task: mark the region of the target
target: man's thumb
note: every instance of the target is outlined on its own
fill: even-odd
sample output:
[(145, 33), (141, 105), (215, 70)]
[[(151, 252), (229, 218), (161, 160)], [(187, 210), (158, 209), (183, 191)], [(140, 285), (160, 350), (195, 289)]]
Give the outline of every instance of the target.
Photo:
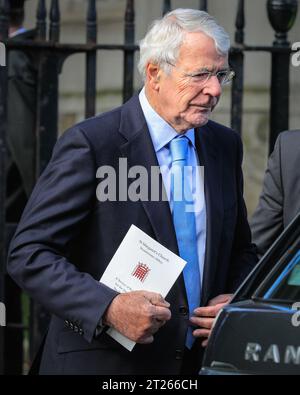
[(155, 293), (151, 293), (150, 296), (149, 300), (153, 305), (163, 307), (169, 308), (170, 306), (170, 304), (159, 294)]

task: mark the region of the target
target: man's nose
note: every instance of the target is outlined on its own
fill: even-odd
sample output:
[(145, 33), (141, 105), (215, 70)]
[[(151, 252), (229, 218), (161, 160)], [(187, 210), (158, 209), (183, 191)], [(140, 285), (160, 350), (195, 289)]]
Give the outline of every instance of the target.
[(216, 75), (212, 75), (206, 83), (202, 91), (204, 94), (208, 94), (214, 97), (217, 97), (221, 95), (222, 91), (222, 87)]

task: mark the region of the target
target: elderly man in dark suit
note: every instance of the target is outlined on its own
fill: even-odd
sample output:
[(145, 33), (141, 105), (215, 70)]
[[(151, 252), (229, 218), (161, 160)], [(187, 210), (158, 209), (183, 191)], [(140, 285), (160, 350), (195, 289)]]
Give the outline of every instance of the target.
[(259, 257), (263, 255), (276, 239), (287, 225), (290, 223), (300, 210), (300, 177), (299, 173), (300, 155), (300, 130), (282, 131), (277, 140), (273, 152), (270, 157), (264, 179), (262, 192), (259, 201), (259, 203), (254, 213), (250, 223), (254, 242), (257, 245)]
[[(230, 299), (232, 294), (256, 263), (256, 256), (251, 241), (243, 195), (241, 163), (242, 159), (242, 146), (239, 135), (228, 128), (208, 120), (219, 99), (224, 85), (232, 79), (233, 73), (228, 67), (228, 52), (230, 45), (227, 33), (205, 12), (178, 8), (154, 23), (141, 44), (139, 68), (146, 82), (143, 90), (122, 106), (112, 111), (82, 122), (69, 130), (57, 142), (51, 161), (36, 185), (11, 245), (7, 270), (21, 287), (53, 314), (43, 349), (40, 368), (40, 374), (181, 374), (198, 372), (203, 348), (206, 344), (215, 316)], [(125, 235), (133, 223), (167, 248), (183, 257), (188, 262), (183, 274), (176, 282), (165, 300), (158, 294), (148, 291), (137, 291), (120, 294), (98, 282)], [(140, 166), (150, 175), (154, 166), (161, 169), (159, 183), (165, 193), (158, 199), (120, 197), (123, 170), (120, 159), (126, 160), (130, 169)], [(108, 166), (116, 172), (116, 199), (101, 199), (96, 192), (99, 181), (95, 176), (103, 166)], [(177, 185), (171, 173), (176, 163), (193, 170), (183, 174), (190, 210), (183, 209), (186, 197), (179, 199), (175, 198)], [(105, 326), (112, 327), (137, 343), (131, 353), (105, 333)], [(199, 164), (204, 166), (204, 177), (196, 171)], [(137, 180), (130, 177), (127, 181), (131, 189)], [(142, 188), (153, 184), (152, 180)]]

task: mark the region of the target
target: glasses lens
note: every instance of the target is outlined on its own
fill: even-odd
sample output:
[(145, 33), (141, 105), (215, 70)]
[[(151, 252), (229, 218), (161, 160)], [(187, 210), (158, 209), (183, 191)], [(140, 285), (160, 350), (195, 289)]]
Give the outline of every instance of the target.
[(201, 72), (203, 73), (199, 73), (192, 76), (193, 81), (196, 83), (204, 83), (208, 80), (210, 76), (210, 72)]
[(230, 70), (226, 71), (221, 71), (218, 73), (218, 77), (220, 84), (224, 85), (230, 82), (232, 82), (231, 81), (235, 75), (234, 71)]

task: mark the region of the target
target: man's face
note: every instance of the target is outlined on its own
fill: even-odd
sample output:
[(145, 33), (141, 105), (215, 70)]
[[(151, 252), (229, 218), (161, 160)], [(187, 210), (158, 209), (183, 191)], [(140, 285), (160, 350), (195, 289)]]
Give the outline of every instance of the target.
[(227, 58), (217, 53), (213, 39), (200, 32), (195, 33), (187, 33), (184, 41), (180, 49), (178, 59), (175, 65), (171, 67), (171, 72), (167, 75), (161, 68), (157, 74), (157, 91), (155, 108), (160, 115), (179, 132), (183, 132), (191, 128), (203, 126), (208, 122), (211, 112), (216, 105), (221, 95), (222, 89), (217, 77), (215, 76), (210, 77), (206, 82), (199, 82), (198, 74), (204, 71), (212, 71), (216, 72), (221, 70), (228, 69), (228, 62)]

